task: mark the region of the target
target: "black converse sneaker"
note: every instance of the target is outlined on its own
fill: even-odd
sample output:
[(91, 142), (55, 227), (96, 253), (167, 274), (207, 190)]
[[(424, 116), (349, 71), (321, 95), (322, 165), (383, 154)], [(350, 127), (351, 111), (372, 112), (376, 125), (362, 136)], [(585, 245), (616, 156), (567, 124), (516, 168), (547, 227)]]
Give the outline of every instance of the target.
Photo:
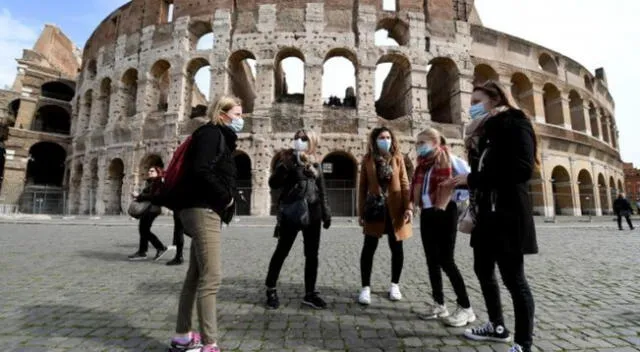
[(278, 308), (280, 304), (276, 289), (267, 289), (266, 294), (267, 297), (266, 306), (267, 309), (276, 309)]
[(327, 306), (326, 302), (321, 298), (318, 295), (318, 293), (314, 292), (306, 295), (303, 300), (303, 304), (311, 307), (317, 309), (325, 309)]
[(494, 326), (491, 322), (487, 322), (485, 325), (478, 327), (470, 329), (465, 330), (464, 334), (467, 338), (478, 341), (487, 341), (504, 342), (508, 342), (512, 339), (509, 332), (503, 325)]

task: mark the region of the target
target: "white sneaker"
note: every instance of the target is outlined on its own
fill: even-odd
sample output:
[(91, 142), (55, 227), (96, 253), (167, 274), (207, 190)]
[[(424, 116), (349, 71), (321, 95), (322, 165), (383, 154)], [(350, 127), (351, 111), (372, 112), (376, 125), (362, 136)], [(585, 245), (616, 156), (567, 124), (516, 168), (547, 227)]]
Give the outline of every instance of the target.
[(363, 305), (369, 305), (371, 302), (371, 292), (370, 287), (367, 286), (362, 288), (358, 298), (358, 303), (362, 304)]
[(392, 301), (399, 301), (402, 299), (402, 295), (398, 284), (396, 284), (392, 283), (389, 290), (389, 299)]
[(445, 304), (441, 305), (437, 304), (435, 304), (429, 308), (425, 314), (423, 314), (419, 315), (419, 318), (425, 320), (431, 320), (435, 319), (448, 317), (450, 314)]
[(446, 325), (454, 327), (461, 327), (473, 322), (476, 320), (476, 316), (472, 308), (463, 308), (460, 306), (458, 306), (454, 313), (450, 316), (445, 318), (443, 321)]

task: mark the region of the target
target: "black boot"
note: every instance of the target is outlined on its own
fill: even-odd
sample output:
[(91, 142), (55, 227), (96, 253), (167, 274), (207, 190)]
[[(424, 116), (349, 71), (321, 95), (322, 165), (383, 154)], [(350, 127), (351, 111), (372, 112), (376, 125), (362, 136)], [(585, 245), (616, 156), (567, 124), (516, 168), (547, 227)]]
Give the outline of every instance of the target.
[(180, 265), (183, 263), (183, 259), (182, 256), (176, 256), (170, 261), (166, 263), (166, 265), (171, 266)]

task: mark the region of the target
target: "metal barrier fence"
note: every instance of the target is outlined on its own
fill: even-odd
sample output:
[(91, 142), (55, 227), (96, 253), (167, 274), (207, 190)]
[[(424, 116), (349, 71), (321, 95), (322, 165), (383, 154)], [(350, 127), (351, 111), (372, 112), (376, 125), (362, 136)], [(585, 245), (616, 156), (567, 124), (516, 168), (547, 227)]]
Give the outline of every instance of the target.
[(21, 195), (18, 207), (19, 212), (29, 214), (68, 214), (68, 193), (66, 190), (59, 187), (39, 186), (28, 186)]
[(357, 214), (356, 208), (357, 200), (357, 194), (355, 188), (327, 188), (327, 194), (328, 202), (333, 216), (346, 216), (355, 217)]

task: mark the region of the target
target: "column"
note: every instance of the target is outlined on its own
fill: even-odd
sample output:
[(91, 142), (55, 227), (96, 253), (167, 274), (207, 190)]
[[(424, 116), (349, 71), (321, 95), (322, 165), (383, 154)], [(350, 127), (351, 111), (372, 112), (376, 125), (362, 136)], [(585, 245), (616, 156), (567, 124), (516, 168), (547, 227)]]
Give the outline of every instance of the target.
[(571, 114), (570, 106), (569, 101), (569, 94), (563, 91), (563, 92), (559, 93), (561, 94), (561, 98), (559, 103), (561, 104), (561, 108), (563, 119), (563, 124), (564, 128), (570, 130), (572, 129)]
[(427, 73), (426, 67), (414, 65), (411, 72), (412, 102), (412, 126), (414, 135), (425, 129), (429, 122), (428, 92), (426, 79)]
[(473, 73), (469, 74), (461, 74), (459, 81), (459, 99), (457, 103), (460, 114), (455, 114), (455, 110), (451, 112), (455, 115), (452, 116), (454, 124), (459, 123), (466, 123), (470, 121), (470, 116), (468, 115), (468, 111), (471, 105), (471, 97), (473, 93)]
[(606, 120), (605, 121), (606, 132), (609, 138), (609, 140), (608, 144), (611, 146), (613, 146), (612, 126), (611, 119), (607, 116)]
[(33, 98), (29, 97), (21, 97), (19, 110), (17, 114), (16, 120), (15, 127), (21, 129), (31, 129), (34, 117), (35, 117), (37, 100)]
[(585, 129), (585, 133), (592, 137), (592, 132), (590, 116), (589, 110), (590, 110), (589, 106), (587, 101), (583, 101), (583, 116), (585, 121), (586, 131)]
[(105, 188), (108, 177), (108, 168), (106, 158), (106, 154), (98, 158), (98, 187), (94, 190), (95, 194), (94, 196), (95, 200), (95, 207), (96, 213), (92, 215), (104, 215), (106, 210)]
[(368, 129), (377, 126), (378, 122), (375, 107), (375, 93), (374, 89), (375, 81), (375, 75), (376, 67), (375, 62), (370, 62), (361, 65), (358, 69), (357, 80), (358, 114), (360, 119), (358, 124), (359, 134), (365, 134)]
[(323, 81), (323, 68), (324, 60), (320, 56), (314, 55), (313, 56), (309, 55), (306, 59), (305, 66), (305, 81), (304, 94), (305, 98), (304, 103), (304, 116), (305, 118), (303, 122), (305, 128), (310, 128), (318, 133), (322, 132), (323, 116), (322, 81)]
[(599, 136), (598, 138), (602, 141), (604, 141), (604, 135), (605, 131), (603, 131), (602, 126), (602, 120), (603, 116), (601, 114), (600, 109), (596, 109), (596, 117)]
[(533, 97), (535, 112), (535, 121), (538, 123), (546, 123), (545, 117), (544, 94), (542, 86), (537, 84), (533, 84)]
[[(259, 134), (266, 134), (272, 132), (272, 124), (270, 111), (274, 100), (274, 64), (273, 60), (264, 58), (256, 61), (256, 70), (255, 91), (256, 97), (254, 103), (252, 130), (251, 132)], [(265, 57), (267, 53), (259, 53), (260, 57)], [(307, 97), (305, 94), (305, 102)]]

